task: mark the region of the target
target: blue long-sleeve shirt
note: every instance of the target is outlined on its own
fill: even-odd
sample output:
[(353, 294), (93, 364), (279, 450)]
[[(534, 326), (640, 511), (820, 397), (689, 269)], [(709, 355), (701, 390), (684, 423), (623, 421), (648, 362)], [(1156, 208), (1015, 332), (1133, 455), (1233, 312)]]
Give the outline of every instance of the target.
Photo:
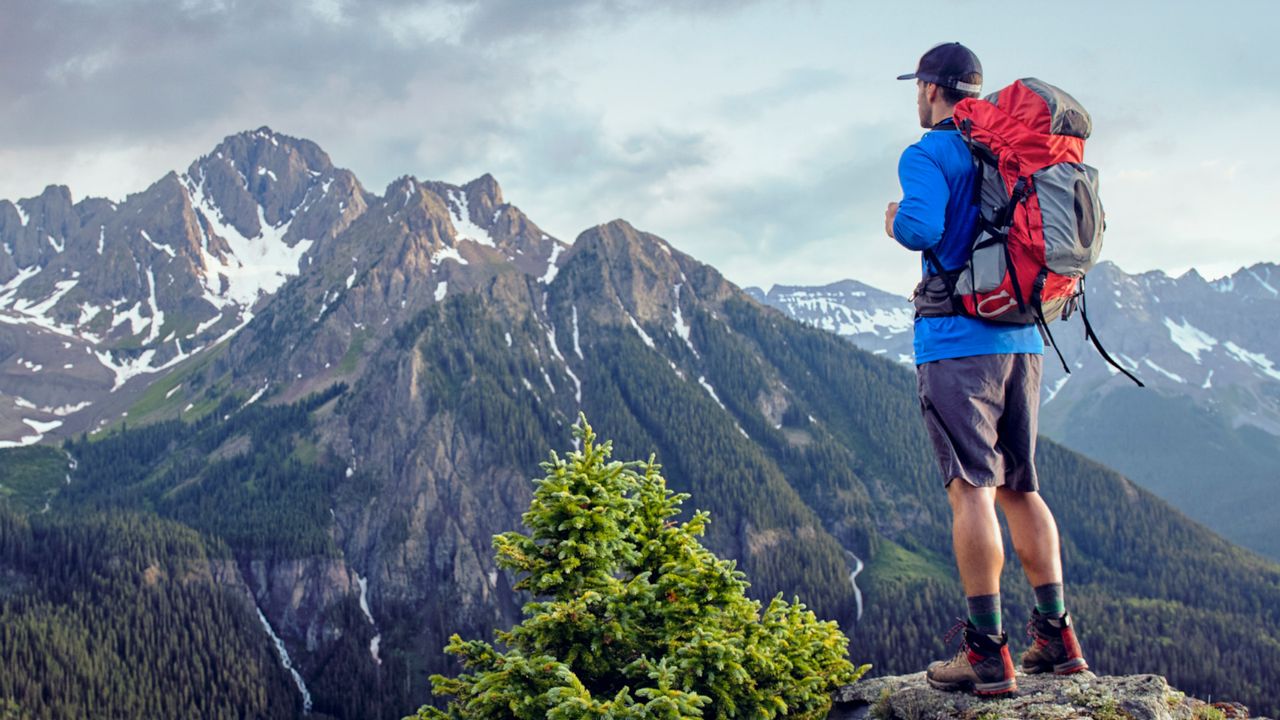
[[(932, 249), (947, 270), (960, 268), (967, 259), (978, 216), (978, 208), (973, 202), (973, 183), (977, 181), (971, 154), (953, 124), (948, 123), (929, 132), (902, 153), (898, 169), (903, 195), (893, 225), (894, 238), (904, 247), (916, 251)], [(1003, 353), (1044, 353), (1044, 342), (1036, 327), (988, 322), (960, 315), (939, 317), (917, 318), (914, 324), (915, 363), (920, 364), (943, 359)], [(922, 259), (922, 273), (930, 272)]]

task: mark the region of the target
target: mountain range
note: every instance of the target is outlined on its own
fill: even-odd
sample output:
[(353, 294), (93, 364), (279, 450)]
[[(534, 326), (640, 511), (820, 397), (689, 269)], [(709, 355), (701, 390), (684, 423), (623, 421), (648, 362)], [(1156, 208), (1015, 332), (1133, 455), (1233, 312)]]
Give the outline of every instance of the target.
[[(583, 231), (571, 244), (542, 232), (487, 175), (460, 186), (403, 177), (374, 194), (311, 143), (263, 128), (229, 137), (207, 155), (124, 201), (73, 200), (64, 187), (0, 206), (0, 429), (11, 446), (0, 455), (0, 701), (38, 715), (401, 717), (429, 699), (428, 673), (458, 671), (441, 651), (451, 633), (477, 638), (516, 622), (523, 598), (494, 563), (491, 537), (518, 525), (547, 452), (572, 450), (571, 425), (581, 411), (622, 460), (656, 457), (673, 489), (693, 494), (686, 507), (711, 511), (706, 544), (746, 572), (755, 598), (794, 595), (853, 634), (852, 655), (884, 672), (908, 672), (948, 652), (941, 638), (962, 597), (950, 558), (949, 513), (919, 420), (909, 371), (767, 307), (666, 240), (616, 220)], [(1047, 498), (1058, 510), (1071, 576), (1069, 594), (1091, 662), (1104, 672), (1160, 672), (1189, 692), (1233, 697), (1267, 712), (1280, 655), (1280, 568), (1219, 538), (1115, 472), (1048, 441), (1040, 457)], [(1007, 568), (1009, 626), (1025, 622), (1030, 598), (1013, 560)]]
[[(1104, 362), (1085, 337), (1078, 317), (1050, 326), (1070, 374), (1050, 347), (1045, 354), (1041, 420), (1043, 434), (1119, 470), (1231, 540), (1280, 560), (1280, 540), (1273, 519), (1280, 510), (1280, 327), (1280, 266), (1263, 262), (1211, 282), (1192, 269), (1176, 279), (1158, 271), (1129, 275), (1110, 262), (1102, 262), (1088, 275), (1086, 293), (1091, 321), (1112, 356), (1148, 386), (1141, 390)], [(748, 287), (748, 293), (801, 321), (845, 337), (860, 347), (910, 365), (912, 309), (906, 299), (849, 280), (820, 287), (773, 286), (768, 292)]]

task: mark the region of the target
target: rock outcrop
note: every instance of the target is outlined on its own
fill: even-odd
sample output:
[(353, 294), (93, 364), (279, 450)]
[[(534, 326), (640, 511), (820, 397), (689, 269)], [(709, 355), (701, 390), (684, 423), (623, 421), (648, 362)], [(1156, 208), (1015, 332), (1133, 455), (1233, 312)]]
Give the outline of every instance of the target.
[(851, 720), (865, 718), (880, 720), (995, 720), (999, 719), (1056, 720), (1091, 718), (1110, 720), (1208, 720), (1212, 718), (1250, 718), (1247, 708), (1233, 703), (1210, 704), (1188, 696), (1172, 687), (1160, 675), (1097, 676), (1090, 671), (1064, 677), (1049, 675), (1018, 675), (1019, 691), (1009, 698), (982, 698), (968, 693), (940, 691), (928, 686), (924, 673), (876, 678), (840, 688), (828, 720)]

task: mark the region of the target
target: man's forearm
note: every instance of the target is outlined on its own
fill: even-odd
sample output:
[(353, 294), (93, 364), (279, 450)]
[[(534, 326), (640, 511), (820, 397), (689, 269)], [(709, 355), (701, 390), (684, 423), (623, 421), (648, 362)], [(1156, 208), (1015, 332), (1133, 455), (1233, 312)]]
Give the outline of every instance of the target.
[(917, 216), (916, 212), (918, 203), (905, 202), (901, 204), (895, 204), (895, 215), (891, 222), (890, 235), (902, 245), (910, 250), (921, 251), (934, 247), (941, 239), (944, 230), (940, 224), (932, 223)]

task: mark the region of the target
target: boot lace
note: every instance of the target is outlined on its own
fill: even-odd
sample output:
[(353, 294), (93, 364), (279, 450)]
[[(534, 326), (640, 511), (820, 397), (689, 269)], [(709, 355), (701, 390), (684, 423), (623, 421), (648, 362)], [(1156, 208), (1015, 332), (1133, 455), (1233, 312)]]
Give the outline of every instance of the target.
[(963, 637), (962, 632), (968, 625), (967, 621), (960, 618), (956, 618), (956, 622), (945, 635), (943, 641), (945, 645), (950, 645), (955, 637), (959, 634), (961, 634), (961, 647), (967, 644)]

